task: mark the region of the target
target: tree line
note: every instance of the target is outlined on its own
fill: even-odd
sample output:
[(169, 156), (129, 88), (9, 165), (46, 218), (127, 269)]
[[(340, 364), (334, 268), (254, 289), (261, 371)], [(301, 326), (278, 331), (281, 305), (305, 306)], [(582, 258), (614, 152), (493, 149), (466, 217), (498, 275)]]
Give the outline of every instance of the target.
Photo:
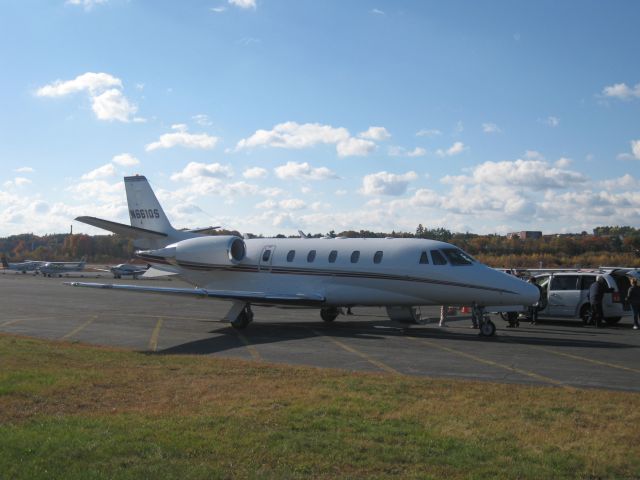
[[(420, 224), (414, 232), (375, 232), (367, 230), (320, 233), (308, 235), (313, 238), (325, 236), (355, 238), (422, 238), (442, 241), (454, 244), (488, 265), (497, 267), (518, 268), (593, 267), (607, 265), (614, 265), (635, 267), (640, 266), (640, 230), (633, 227), (596, 227), (592, 233), (545, 235), (537, 239), (508, 238), (499, 234), (481, 235), (470, 233), (454, 233), (444, 228), (426, 228)], [(117, 235), (55, 234), (40, 236), (29, 234), (21, 234), (0, 239), (0, 251), (11, 261), (27, 259), (37, 260), (70, 261), (86, 256), (89, 262), (99, 263), (128, 261), (133, 258), (134, 250), (133, 240)], [(215, 235), (240, 235), (236, 230), (216, 230), (208, 233)], [(280, 239), (286, 236), (277, 234)]]

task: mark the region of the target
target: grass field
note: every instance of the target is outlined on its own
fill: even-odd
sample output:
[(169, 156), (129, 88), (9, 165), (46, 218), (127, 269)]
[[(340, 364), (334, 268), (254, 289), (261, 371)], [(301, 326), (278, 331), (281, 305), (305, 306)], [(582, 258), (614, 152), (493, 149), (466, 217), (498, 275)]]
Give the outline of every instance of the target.
[(189, 356), (155, 355), (0, 335), (0, 479), (199, 478), (628, 478), (640, 477), (640, 395), (634, 393), (524, 386), (358, 373)]

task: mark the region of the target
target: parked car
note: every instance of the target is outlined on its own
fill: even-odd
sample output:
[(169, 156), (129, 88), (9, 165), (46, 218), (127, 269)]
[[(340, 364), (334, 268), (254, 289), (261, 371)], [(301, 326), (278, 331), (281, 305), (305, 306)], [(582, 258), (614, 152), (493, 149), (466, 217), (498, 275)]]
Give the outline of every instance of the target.
[(543, 290), (542, 310), (538, 313), (540, 317), (559, 317), (580, 318), (585, 324), (590, 317), (591, 310), (588, 295), (590, 285), (595, 282), (599, 275), (603, 276), (611, 292), (604, 294), (603, 305), (604, 319), (607, 324), (616, 324), (624, 315), (631, 315), (631, 308), (625, 301), (626, 293), (630, 285), (627, 269), (614, 269), (610, 270), (574, 271), (548, 273), (536, 275), (537, 282)]

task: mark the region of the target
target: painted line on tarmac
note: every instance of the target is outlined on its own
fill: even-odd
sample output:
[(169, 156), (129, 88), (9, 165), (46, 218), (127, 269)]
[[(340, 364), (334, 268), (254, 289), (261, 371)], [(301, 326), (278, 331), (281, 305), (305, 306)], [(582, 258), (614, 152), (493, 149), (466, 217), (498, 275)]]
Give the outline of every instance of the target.
[(255, 347), (251, 344), (246, 336), (242, 333), (234, 329), (234, 330), (242, 342), (250, 353), (253, 359), (257, 361), (261, 361), (263, 360), (261, 356)]
[(577, 360), (607, 367), (629, 371), (636, 373), (640, 373), (640, 369), (635, 369), (633, 368), (615, 364), (613, 363), (596, 360), (578, 355), (561, 352), (548, 348), (537, 346), (530, 346), (530, 347), (560, 356), (566, 357)]
[(428, 345), (434, 348), (459, 355), (481, 363), (522, 375), (556, 386), (558, 386), (573, 390), (574, 388), (560, 381), (526, 370), (501, 364), (497, 362), (480, 357), (476, 355), (449, 347), (441, 345), (439, 343), (416, 337), (408, 336), (405, 337)]
[(81, 331), (96, 320), (99, 317), (96, 315), (94, 315), (85, 322), (73, 330), (62, 337), (61, 336), (60, 340), (65, 340), (80, 332)]
[(325, 335), (315, 329), (309, 329), (317, 336), (326, 338), (338, 346), (345, 350), (362, 358), (380, 369), (392, 374), (401, 375), (401, 373), (388, 365), (373, 358), (367, 354), (356, 349), (338, 340), (331, 336)]
[(158, 347), (158, 341), (160, 332), (163, 322), (163, 318), (159, 317), (155, 326), (152, 332), (152, 334), (149, 340), (148, 349), (153, 352), (156, 352)]

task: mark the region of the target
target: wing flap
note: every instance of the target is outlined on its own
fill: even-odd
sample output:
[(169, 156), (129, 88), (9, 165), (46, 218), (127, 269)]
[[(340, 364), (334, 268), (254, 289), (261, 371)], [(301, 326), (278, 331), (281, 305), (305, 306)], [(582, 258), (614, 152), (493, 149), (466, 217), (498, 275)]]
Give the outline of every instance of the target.
[(150, 230), (110, 221), (89, 216), (81, 216), (74, 219), (77, 221), (121, 235), (134, 239), (143, 238), (166, 238), (168, 234), (151, 230)]
[(239, 300), (247, 302), (253, 302), (265, 304), (287, 304), (310, 305), (321, 305), (325, 300), (324, 296), (317, 294), (285, 294), (244, 291), (222, 290), (216, 290), (196, 288), (183, 288), (159, 287), (118, 284), (108, 284), (85, 282), (64, 282), (69, 286), (146, 293), (164, 294), (203, 298), (214, 298), (230, 300)]

